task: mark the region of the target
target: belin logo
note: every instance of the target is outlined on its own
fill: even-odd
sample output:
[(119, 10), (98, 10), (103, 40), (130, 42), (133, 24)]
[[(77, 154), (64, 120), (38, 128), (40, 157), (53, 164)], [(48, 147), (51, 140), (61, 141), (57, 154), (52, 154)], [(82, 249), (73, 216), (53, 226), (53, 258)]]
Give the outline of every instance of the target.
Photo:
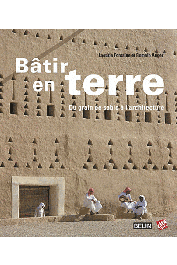
[(133, 229), (152, 229), (152, 222), (134, 222), (133, 225)]

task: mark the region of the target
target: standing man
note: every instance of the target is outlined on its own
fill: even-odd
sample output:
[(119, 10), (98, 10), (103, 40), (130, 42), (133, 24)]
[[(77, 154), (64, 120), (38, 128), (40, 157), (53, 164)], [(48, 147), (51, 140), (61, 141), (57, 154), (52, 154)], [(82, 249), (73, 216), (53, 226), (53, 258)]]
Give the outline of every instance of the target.
[(124, 191), (119, 195), (118, 196), (119, 201), (121, 201), (121, 207), (126, 208), (127, 210), (127, 214), (130, 211), (132, 211), (132, 208), (135, 207), (135, 203), (137, 202), (133, 202), (131, 198), (130, 191), (131, 193), (131, 189), (128, 187), (126, 187)]

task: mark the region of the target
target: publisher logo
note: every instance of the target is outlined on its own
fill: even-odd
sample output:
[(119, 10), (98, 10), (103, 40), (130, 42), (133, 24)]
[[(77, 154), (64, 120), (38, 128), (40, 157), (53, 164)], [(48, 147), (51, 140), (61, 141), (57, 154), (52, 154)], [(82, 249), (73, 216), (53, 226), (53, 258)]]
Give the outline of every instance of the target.
[(152, 222), (134, 222), (133, 225), (133, 229), (152, 229)]
[(156, 221), (159, 231), (160, 230), (167, 228), (168, 228), (168, 226), (166, 220), (167, 219), (161, 219), (163, 220)]

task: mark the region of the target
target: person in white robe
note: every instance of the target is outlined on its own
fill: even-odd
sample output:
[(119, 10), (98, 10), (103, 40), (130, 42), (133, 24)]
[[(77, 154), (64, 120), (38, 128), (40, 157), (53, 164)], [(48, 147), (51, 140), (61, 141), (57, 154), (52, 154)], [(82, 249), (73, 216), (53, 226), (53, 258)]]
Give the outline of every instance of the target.
[(45, 205), (42, 201), (39, 206), (35, 209), (35, 213), (34, 217), (45, 217), (45, 210), (44, 212)]
[(96, 213), (97, 215), (99, 211), (102, 207), (101, 203), (99, 203), (101, 202), (97, 200), (93, 194), (94, 192), (93, 188), (90, 188), (87, 194), (86, 195), (83, 205), (85, 207), (90, 209), (90, 214), (92, 215)]
[(134, 214), (135, 212), (135, 217), (133, 218), (137, 218), (137, 216), (138, 214), (138, 218), (141, 219), (142, 219), (142, 215), (144, 215), (144, 213), (147, 213), (147, 200), (146, 202), (145, 197), (144, 195), (140, 195), (139, 197), (139, 201), (136, 203), (134, 208), (133, 209)]
[(135, 203), (135, 201), (133, 202), (130, 194), (131, 190), (129, 187), (126, 187), (124, 191), (119, 195), (118, 196), (119, 201), (121, 201), (121, 207), (126, 208), (127, 210), (127, 214), (129, 211), (132, 212), (132, 210), (135, 206), (136, 201)]

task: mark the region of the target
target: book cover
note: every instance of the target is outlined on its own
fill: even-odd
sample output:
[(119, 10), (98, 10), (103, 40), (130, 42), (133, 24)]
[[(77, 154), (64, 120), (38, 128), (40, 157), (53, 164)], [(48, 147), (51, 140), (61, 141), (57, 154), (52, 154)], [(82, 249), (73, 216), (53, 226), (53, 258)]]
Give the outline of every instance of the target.
[[(173, 29), (31, 29), (0, 29), (0, 36), (0, 172), (1, 194), (0, 215), (1, 223), (20, 222), (30, 227), (31, 222), (37, 222), (34, 216), (36, 208), (42, 201), (45, 205), (45, 222), (42, 218), (43, 225), (60, 222), (62, 227), (68, 220), (77, 226), (75, 231), (68, 232), (67, 236), (153, 236), (176, 236), (175, 220), (177, 192), (177, 145), (175, 136), (177, 132), (177, 122), (176, 45), (177, 31)], [(122, 207), (118, 197), (127, 187), (131, 188), (132, 201), (139, 201), (139, 196), (143, 195), (147, 203), (147, 212), (143, 212), (141, 221), (134, 219), (133, 208)], [(83, 204), (86, 194), (90, 188), (94, 188), (94, 194), (103, 206), (97, 215), (90, 216), (90, 207), (87, 215), (83, 211)], [(110, 226), (106, 231), (99, 223), (104, 221)], [(92, 233), (86, 226), (92, 222), (94, 227)], [(150, 229), (144, 229), (142, 223), (150, 223)], [(42, 229), (38, 236), (52, 236), (53, 232), (43, 235)], [(3, 230), (0, 236), (9, 236), (8, 232)], [(62, 229), (56, 236), (66, 236)], [(141, 223), (134, 228), (133, 222)], [(29, 236), (35, 236), (29, 229)], [(25, 236), (25, 233), (21, 232), (21, 236)]]

